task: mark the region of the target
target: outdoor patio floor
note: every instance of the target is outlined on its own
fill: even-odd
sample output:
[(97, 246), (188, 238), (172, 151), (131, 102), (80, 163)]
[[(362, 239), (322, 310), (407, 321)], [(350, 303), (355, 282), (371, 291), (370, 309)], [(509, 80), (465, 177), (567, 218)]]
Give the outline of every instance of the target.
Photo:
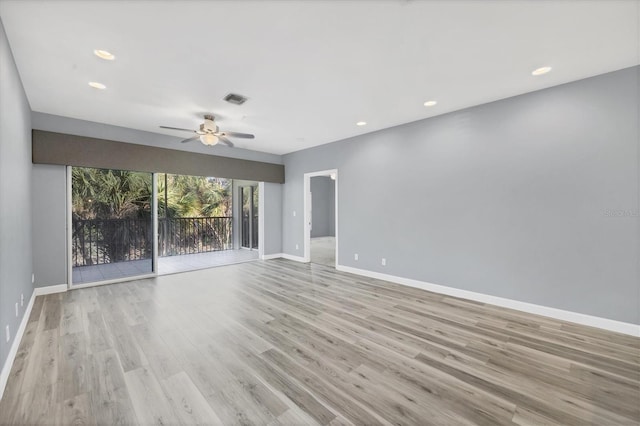
[[(213, 252), (174, 256), (158, 257), (158, 275), (164, 275), (225, 265), (250, 261), (258, 259), (258, 252), (254, 250), (226, 250)], [(72, 284), (82, 284), (96, 282), (152, 273), (152, 259), (147, 259), (106, 264), (85, 266), (72, 268)]]

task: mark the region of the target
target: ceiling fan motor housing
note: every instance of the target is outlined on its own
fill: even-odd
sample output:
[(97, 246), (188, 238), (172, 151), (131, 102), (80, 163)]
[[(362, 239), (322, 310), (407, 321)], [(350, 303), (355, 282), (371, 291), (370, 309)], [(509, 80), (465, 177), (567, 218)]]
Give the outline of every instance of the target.
[(204, 132), (205, 133), (214, 133), (218, 131), (218, 127), (215, 123), (213, 119), (213, 116), (205, 116), (205, 118), (204, 123), (200, 125), (200, 131)]

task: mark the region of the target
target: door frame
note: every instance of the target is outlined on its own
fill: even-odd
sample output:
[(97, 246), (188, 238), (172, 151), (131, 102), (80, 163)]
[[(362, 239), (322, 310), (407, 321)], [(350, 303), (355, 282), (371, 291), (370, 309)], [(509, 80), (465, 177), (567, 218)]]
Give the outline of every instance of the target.
[(87, 283), (73, 284), (73, 266), (72, 262), (73, 250), (72, 251), (73, 237), (72, 212), (73, 212), (72, 187), (72, 170), (73, 166), (66, 166), (66, 230), (66, 251), (67, 273), (67, 290), (84, 288), (131, 281), (148, 278), (154, 278), (158, 277), (158, 219), (157, 196), (158, 189), (157, 180), (157, 173), (150, 173), (152, 178), (152, 238), (153, 242), (152, 255), (152, 271), (151, 273), (92, 282)]
[(311, 260), (311, 219), (311, 194), (310, 183), (312, 177), (325, 176), (331, 177), (335, 176), (334, 182), (335, 194), (335, 207), (334, 211), (335, 229), (335, 267), (338, 268), (339, 226), (338, 216), (339, 209), (338, 202), (339, 178), (338, 169), (329, 169), (320, 171), (305, 173), (304, 176), (304, 232), (303, 236), (304, 256), (304, 262), (309, 263)]
[(264, 248), (265, 226), (264, 211), (265, 213), (265, 203), (264, 199), (265, 183), (263, 182), (258, 182), (258, 246), (258, 255), (261, 260), (264, 256)]
[[(249, 250), (257, 250), (260, 254), (261, 242), (261, 231), (262, 227), (261, 224), (262, 212), (264, 209), (264, 204), (261, 202), (262, 198), (260, 188), (260, 182), (256, 182), (251, 184), (237, 186), (239, 198), (238, 203), (239, 207), (238, 211), (239, 221), (239, 238), (238, 240), (240, 249)], [(244, 188), (251, 188), (250, 210), (249, 227), (249, 247), (242, 246), (243, 240), (243, 226)], [(253, 246), (253, 214), (257, 211), (258, 215), (258, 243), (256, 247)], [(253, 202), (255, 191), (258, 191), (258, 206)]]

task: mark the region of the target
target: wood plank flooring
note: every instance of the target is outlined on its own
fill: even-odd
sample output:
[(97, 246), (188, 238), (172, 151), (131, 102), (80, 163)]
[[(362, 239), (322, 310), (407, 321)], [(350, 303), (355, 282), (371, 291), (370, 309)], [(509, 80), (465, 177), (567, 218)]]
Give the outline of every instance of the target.
[(0, 424), (164, 424), (347, 425), (351, 424), (442, 425), (636, 425), (640, 423), (640, 339), (338, 272), (325, 266), (276, 260), (243, 264), (37, 297), (0, 406)]

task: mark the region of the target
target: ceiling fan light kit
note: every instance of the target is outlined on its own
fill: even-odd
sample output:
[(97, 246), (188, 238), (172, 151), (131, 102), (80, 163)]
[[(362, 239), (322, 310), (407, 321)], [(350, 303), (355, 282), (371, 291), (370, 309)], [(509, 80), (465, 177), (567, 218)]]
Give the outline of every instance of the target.
[(219, 138), (218, 137), (211, 133), (206, 133), (206, 134), (199, 136), (200, 141), (205, 145), (209, 146), (213, 146), (215, 145), (219, 142)]

